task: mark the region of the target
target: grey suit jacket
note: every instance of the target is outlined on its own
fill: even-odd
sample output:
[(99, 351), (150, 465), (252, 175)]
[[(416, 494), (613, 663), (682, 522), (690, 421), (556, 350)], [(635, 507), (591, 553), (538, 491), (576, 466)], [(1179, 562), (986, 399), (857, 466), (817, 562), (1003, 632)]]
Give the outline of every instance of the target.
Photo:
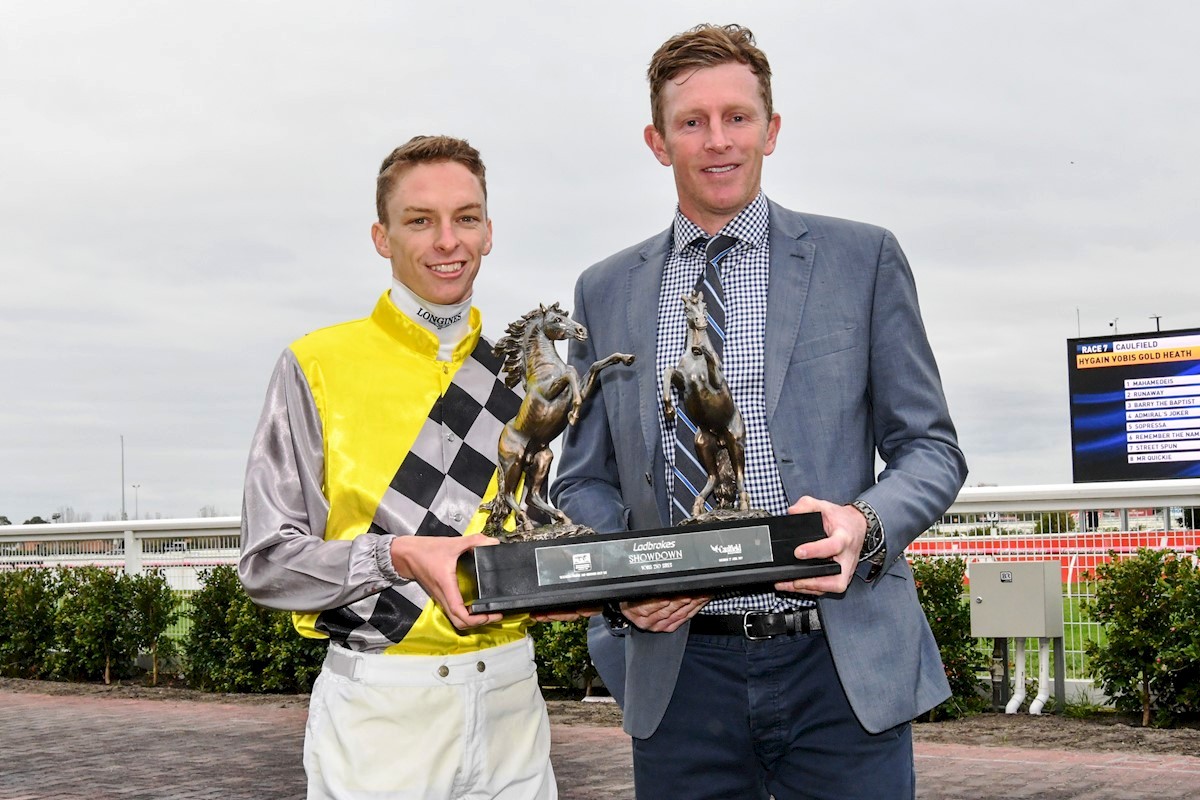
[[(770, 274), (764, 359), (767, 421), (778, 469), (790, 503), (805, 494), (840, 504), (863, 498), (875, 508), (884, 526), (889, 560), (886, 571), (870, 584), (855, 576), (844, 594), (819, 600), (828, 642), (844, 689), (862, 726), (875, 733), (912, 719), (947, 698), (949, 689), (936, 645), (920, 607), (903, 549), (947, 509), (965, 480), (966, 470), (920, 315), (914, 282), (906, 259), (892, 233), (875, 226), (790, 211), (770, 203)], [(600, 391), (589, 400), (579, 423), (567, 432), (553, 494), (554, 503), (575, 520), (603, 532), (664, 527), (669, 519), (659, 428), (655, 344), (659, 290), (670, 241), (669, 230), (588, 268), (577, 281), (574, 315), (591, 332), (588, 341), (571, 345), (570, 361), (581, 373), (600, 355), (623, 351), (638, 356), (634, 368), (605, 370)], [(626, 674), (623, 703), (626, 731), (638, 738), (648, 737), (656, 728), (672, 695), (687, 636), (687, 624), (671, 635), (633, 630), (626, 639)], [(876, 451), (887, 466), (875, 480)]]

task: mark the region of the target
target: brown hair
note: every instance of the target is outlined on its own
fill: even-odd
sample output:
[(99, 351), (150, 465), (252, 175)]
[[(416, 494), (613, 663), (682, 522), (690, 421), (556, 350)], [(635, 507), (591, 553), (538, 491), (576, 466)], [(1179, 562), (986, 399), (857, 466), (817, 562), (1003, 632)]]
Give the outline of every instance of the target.
[(465, 140), (446, 136), (422, 136), (414, 136), (405, 144), (392, 151), (382, 162), (377, 179), (376, 202), (378, 219), (384, 226), (388, 224), (386, 204), (395, 183), (408, 169), (423, 163), (452, 162), (461, 164), (480, 180), (486, 202), (487, 193), (484, 164), (478, 151)]
[(659, 133), (664, 133), (662, 92), (665, 84), (686, 70), (693, 70), (733, 62), (746, 64), (758, 78), (761, 96), (769, 119), (773, 113), (770, 66), (764, 53), (756, 47), (752, 32), (748, 28), (735, 24), (720, 26), (701, 24), (683, 33), (677, 34), (662, 44), (652, 57), (647, 73), (651, 91), (652, 123)]

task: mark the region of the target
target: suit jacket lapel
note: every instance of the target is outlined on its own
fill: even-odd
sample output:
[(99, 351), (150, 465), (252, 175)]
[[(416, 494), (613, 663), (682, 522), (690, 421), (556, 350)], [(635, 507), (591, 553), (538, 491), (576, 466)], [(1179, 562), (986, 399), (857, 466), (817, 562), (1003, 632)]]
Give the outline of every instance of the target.
[(655, 463), (655, 454), (660, 451), (659, 404), (656, 362), (656, 335), (633, 335), (633, 332), (657, 331), (658, 307), (662, 280), (671, 234), (669, 229), (650, 241), (639, 253), (640, 261), (632, 265), (628, 273), (627, 308), (627, 329), (630, 333), (630, 352), (636, 355), (636, 372), (638, 383), (638, 411), (640, 418), (648, 465)]
[(770, 270), (765, 339), (765, 371), (766, 416), (769, 423), (777, 406), (792, 353), (795, 347), (816, 253), (816, 246), (810, 241), (801, 239), (809, 232), (801, 216), (770, 202), (769, 206), (770, 222)]

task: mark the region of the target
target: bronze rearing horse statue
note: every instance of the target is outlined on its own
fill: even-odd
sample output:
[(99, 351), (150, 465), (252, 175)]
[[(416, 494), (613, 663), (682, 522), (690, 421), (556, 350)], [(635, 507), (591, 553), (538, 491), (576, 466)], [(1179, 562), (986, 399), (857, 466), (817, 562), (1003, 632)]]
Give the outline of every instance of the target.
[(696, 498), (691, 513), (693, 518), (701, 515), (708, 497), (716, 491), (714, 508), (730, 508), (736, 503), (739, 511), (750, 511), (750, 501), (745, 485), (745, 427), (722, 371), (720, 358), (713, 349), (709, 338), (706, 306), (702, 294), (695, 292), (682, 296), (687, 324), (687, 343), (678, 365), (664, 370), (662, 385), (665, 417), (668, 425), (674, 425), (676, 413), (671, 390), (679, 392), (684, 410), (696, 427), (695, 448), (698, 457), (708, 476), (707, 482)]
[(483, 532), (504, 539), (503, 523), (510, 511), (514, 513), (518, 531), (528, 532), (534, 529), (533, 521), (516, 496), (517, 487), (524, 476), (523, 503), (542, 512), (563, 525), (573, 524), (567, 515), (550, 504), (546, 496), (546, 481), (553, 458), (549, 445), (570, 424), (577, 422), (582, 404), (591, 393), (597, 375), (602, 369), (619, 362), (629, 366), (635, 360), (633, 355), (613, 354), (592, 364), (581, 385), (576, 369), (563, 361), (556, 352), (555, 341), (569, 339), (586, 341), (589, 333), (556, 303), (548, 307), (542, 305), (509, 325), (504, 336), (494, 346), (493, 353), (504, 361), (505, 382), (509, 389), (524, 381), (525, 394), (516, 417), (504, 426), (498, 441), (499, 470), (497, 497), (483, 507), (490, 513)]

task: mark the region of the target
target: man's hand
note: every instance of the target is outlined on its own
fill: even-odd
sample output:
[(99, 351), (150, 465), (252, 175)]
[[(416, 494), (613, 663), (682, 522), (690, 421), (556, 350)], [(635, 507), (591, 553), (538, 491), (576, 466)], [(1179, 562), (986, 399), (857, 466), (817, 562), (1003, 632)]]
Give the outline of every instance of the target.
[(804, 495), (788, 511), (793, 514), (813, 512), (820, 512), (827, 539), (803, 544), (796, 548), (795, 555), (798, 559), (817, 558), (833, 558), (841, 567), (841, 574), (788, 581), (782, 581), (775, 584), (776, 590), (813, 595), (845, 592), (855, 572), (866, 532), (867, 522), (862, 513), (852, 506), (841, 506)]
[(457, 629), (465, 629), (499, 621), (503, 617), (499, 613), (471, 614), (466, 607), (457, 581), (457, 562), (462, 553), (479, 546), (497, 545), (499, 540), (483, 535), (457, 537), (427, 536), (396, 536), (391, 543), (391, 555), (393, 566), (400, 576), (417, 582), (439, 606)]
[(620, 607), (623, 614), (635, 626), (643, 630), (655, 632), (673, 632), (694, 615), (707, 603), (711, 600), (711, 595), (694, 597), (653, 598), (634, 602), (621, 602)]
[(569, 610), (565, 610), (538, 612), (531, 612), (530, 615), (533, 620), (537, 622), (551, 622), (555, 621), (568, 622), (583, 618), (587, 618), (601, 613), (601, 606), (596, 606)]

